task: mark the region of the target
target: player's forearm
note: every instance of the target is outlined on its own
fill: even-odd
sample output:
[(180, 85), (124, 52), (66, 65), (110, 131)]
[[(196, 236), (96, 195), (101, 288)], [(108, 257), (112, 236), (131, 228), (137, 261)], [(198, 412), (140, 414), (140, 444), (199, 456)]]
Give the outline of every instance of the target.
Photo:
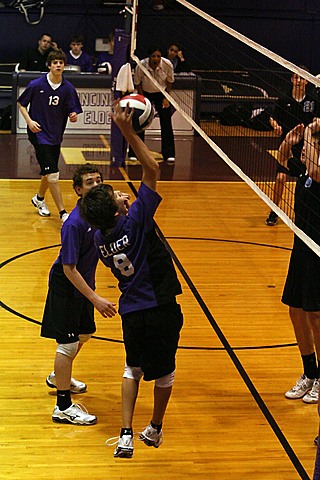
[(290, 145), (286, 139), (284, 139), (280, 146), (278, 153), (277, 160), (282, 166), (287, 167), (288, 161), (288, 160), (292, 155), (292, 145)]
[(167, 82), (166, 90), (168, 94), (169, 93), (170, 93), (172, 89), (172, 85), (174, 85), (170, 82)]
[(91, 289), (77, 269), (75, 265), (65, 265), (67, 264), (63, 265), (63, 270), (65, 274), (68, 279), (80, 293), (82, 293), (87, 299), (93, 303), (94, 299), (95, 299), (96, 293)]
[(131, 132), (125, 135), (128, 142), (134, 151), (143, 168), (142, 181), (145, 183), (151, 188), (155, 190), (159, 167), (156, 161), (150, 151), (145, 144), (136, 133)]
[(21, 105), (19, 101), (18, 104), (19, 109), (27, 124), (31, 121), (31, 119), (28, 112), (27, 108)]

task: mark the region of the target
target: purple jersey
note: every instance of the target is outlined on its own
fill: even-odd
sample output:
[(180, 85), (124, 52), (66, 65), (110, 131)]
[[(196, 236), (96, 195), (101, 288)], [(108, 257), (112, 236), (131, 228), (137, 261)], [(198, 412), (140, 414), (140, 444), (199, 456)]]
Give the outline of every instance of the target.
[(83, 72), (93, 72), (93, 64), (92, 59), (90, 55), (84, 52), (81, 53), (80, 57), (76, 58), (72, 57), (70, 51), (66, 53), (67, 59), (67, 65), (75, 65), (80, 67), (82, 73)]
[(94, 290), (95, 288), (95, 273), (98, 260), (98, 253), (94, 245), (94, 235), (96, 230), (92, 227), (81, 217), (78, 203), (69, 216), (69, 217), (62, 227), (61, 234), (61, 242), (62, 244), (58, 258), (53, 265), (50, 272), (49, 279), (50, 286), (54, 289), (66, 294), (69, 290), (76, 296), (81, 296), (81, 294), (71, 283), (64, 274), (62, 266), (65, 264), (69, 265), (73, 264), (77, 266), (77, 269), (89, 286)]
[(130, 208), (128, 214), (119, 218), (115, 227), (110, 235), (104, 236), (99, 230), (95, 235), (95, 243), (103, 263), (111, 269), (114, 275), (118, 280), (121, 293), (119, 304), (119, 311), (121, 315), (131, 312), (151, 308), (174, 301), (176, 296), (182, 292), (170, 254), (156, 232), (153, 217), (157, 208), (161, 201), (160, 195), (142, 183), (139, 190), (137, 198)]
[(29, 112), (31, 119), (39, 123), (41, 127), (41, 132), (36, 133), (37, 140), (39, 144), (60, 145), (62, 141), (63, 135), (67, 122), (69, 114), (73, 112), (82, 113), (82, 108), (77, 93), (74, 87), (70, 82), (63, 78), (60, 86), (56, 89), (52, 89), (47, 79), (47, 73), (39, 78), (32, 80), (17, 100), (26, 109), (30, 103)]

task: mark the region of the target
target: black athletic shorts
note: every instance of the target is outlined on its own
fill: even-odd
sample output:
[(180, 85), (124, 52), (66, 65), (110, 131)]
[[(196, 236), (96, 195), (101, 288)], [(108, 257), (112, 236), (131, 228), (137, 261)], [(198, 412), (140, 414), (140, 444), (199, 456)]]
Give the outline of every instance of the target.
[(183, 317), (180, 305), (174, 302), (153, 308), (130, 313), (123, 315), (122, 320), (123, 335), (126, 352), (126, 361), (129, 366), (134, 367), (140, 367), (144, 373), (144, 380), (148, 381), (160, 378), (171, 373), (175, 370), (175, 357), (179, 339), (179, 333), (183, 324)]
[(300, 308), (307, 312), (313, 312), (320, 311), (320, 258), (314, 252), (309, 249), (294, 249), (292, 250), (287, 277), (282, 297), (282, 302), (287, 305), (296, 308)]
[(35, 148), (36, 156), (38, 162), (41, 169), (39, 173), (42, 177), (51, 173), (55, 173), (59, 172), (58, 165), (60, 153), (60, 145), (37, 144), (38, 142), (35, 134), (28, 129), (28, 136), (29, 140)]
[(62, 295), (56, 292), (49, 286), (42, 322), (41, 331), (41, 337), (52, 338), (58, 342), (63, 344), (77, 342), (79, 339), (79, 334), (93, 334), (96, 330), (94, 319), (94, 308), (91, 302), (84, 297), (76, 298), (74, 296)]

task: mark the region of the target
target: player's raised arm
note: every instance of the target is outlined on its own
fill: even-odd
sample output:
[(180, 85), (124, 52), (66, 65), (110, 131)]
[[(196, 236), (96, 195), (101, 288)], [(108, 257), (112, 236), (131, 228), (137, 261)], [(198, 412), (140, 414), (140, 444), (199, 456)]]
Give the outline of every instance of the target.
[(136, 154), (142, 166), (143, 171), (142, 176), (142, 182), (146, 184), (151, 190), (156, 190), (156, 186), (159, 168), (158, 164), (147, 147), (134, 130), (132, 124), (133, 109), (130, 110), (128, 105), (123, 111), (118, 102), (115, 106), (114, 113), (112, 114), (112, 118), (117, 125), (128, 142)]

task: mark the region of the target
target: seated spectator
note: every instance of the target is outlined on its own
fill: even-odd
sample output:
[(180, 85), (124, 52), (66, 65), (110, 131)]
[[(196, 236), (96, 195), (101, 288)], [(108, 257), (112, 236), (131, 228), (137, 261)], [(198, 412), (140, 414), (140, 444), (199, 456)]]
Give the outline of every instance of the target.
[(48, 34), (42, 34), (38, 41), (38, 45), (37, 47), (27, 51), (23, 56), (19, 64), (19, 71), (27, 71), (48, 72), (47, 59), (50, 52), (58, 49), (56, 42), (52, 42), (52, 37)]
[(75, 35), (71, 36), (70, 42), (70, 46), (71, 50), (66, 53), (67, 59), (67, 65), (75, 65), (80, 67), (81, 72), (93, 72), (93, 64), (91, 56), (82, 50), (83, 46), (83, 39), (82, 35)]
[(114, 34), (115, 33), (111, 32), (108, 37), (109, 50), (99, 53), (96, 63), (96, 69), (98, 73), (102, 73), (111, 74), (111, 72), (107, 64), (109, 63), (111, 66), (111, 70), (112, 68), (113, 57), (114, 49)]
[(171, 61), (175, 73), (179, 73), (183, 72), (190, 71), (190, 70), (186, 62), (183, 54), (181, 49), (180, 48), (176, 43), (172, 43), (169, 47), (167, 53), (167, 58)]

